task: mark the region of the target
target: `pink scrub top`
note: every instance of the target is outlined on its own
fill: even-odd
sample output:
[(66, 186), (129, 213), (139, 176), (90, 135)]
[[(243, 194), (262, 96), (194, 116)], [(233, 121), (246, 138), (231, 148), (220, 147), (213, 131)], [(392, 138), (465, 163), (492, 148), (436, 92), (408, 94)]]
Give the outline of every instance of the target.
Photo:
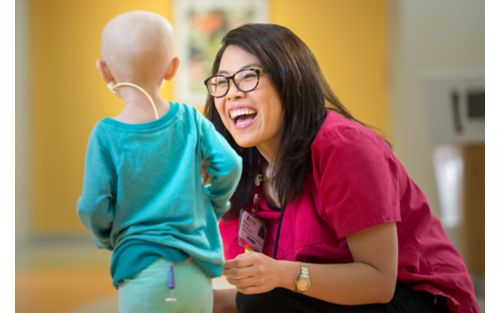
[[(301, 193), (286, 206), (282, 222), (276, 259), (297, 260), (313, 263), (348, 263), (353, 261), (347, 242), (346, 237), (358, 231), (388, 222), (396, 222), (398, 237), (398, 282), (416, 290), (446, 297), (448, 307), (454, 312), (479, 312), (470, 278), (461, 256), (446, 235), (438, 219), (432, 215), (424, 194), (408, 175), (405, 169), (382, 138), (370, 129), (350, 120), (335, 112), (329, 112), (311, 147), (312, 171), (306, 178)], [(256, 215), (266, 222), (268, 230), (263, 252), (272, 257), (276, 239), (280, 211), (270, 208), (261, 195)], [(238, 243), (238, 219), (228, 220), (219, 223), (226, 259), (232, 259), (244, 251)], [(249, 200), (248, 211), (253, 205)], [(255, 192), (260, 193), (259, 188), (255, 187)]]

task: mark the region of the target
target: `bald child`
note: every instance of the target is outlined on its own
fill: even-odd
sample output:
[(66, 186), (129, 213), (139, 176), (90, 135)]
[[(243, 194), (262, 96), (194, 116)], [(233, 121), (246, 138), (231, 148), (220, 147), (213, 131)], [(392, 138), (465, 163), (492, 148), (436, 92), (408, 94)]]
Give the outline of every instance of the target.
[[(118, 290), (120, 313), (155, 312), (212, 312), (212, 299), (211, 278), (221, 275), (223, 259), (221, 241), (216, 222), (229, 207), (229, 200), (237, 185), (241, 174), (241, 159), (208, 121), (193, 108), (184, 104), (165, 101), (160, 96), (161, 84), (174, 78), (180, 61), (174, 54), (172, 25), (160, 15), (142, 11), (130, 11), (113, 18), (103, 29), (101, 41), (101, 59), (97, 61), (97, 68), (104, 81), (123, 101), (123, 110), (113, 118), (105, 117), (96, 124), (88, 140), (83, 187), (77, 206), (80, 219), (93, 236), (98, 247), (113, 251), (110, 268), (113, 284)], [(203, 184), (201, 169), (205, 162), (210, 184)]]

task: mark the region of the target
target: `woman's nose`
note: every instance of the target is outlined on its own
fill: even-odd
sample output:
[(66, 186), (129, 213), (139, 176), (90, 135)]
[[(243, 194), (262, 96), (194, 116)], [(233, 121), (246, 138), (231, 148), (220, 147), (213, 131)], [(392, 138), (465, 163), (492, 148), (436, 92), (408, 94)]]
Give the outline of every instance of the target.
[(237, 88), (235, 83), (234, 80), (230, 80), (229, 83), (228, 88), (229, 88), (227, 93), (226, 95), (226, 99), (229, 100), (240, 98), (245, 94), (245, 93), (241, 91)]

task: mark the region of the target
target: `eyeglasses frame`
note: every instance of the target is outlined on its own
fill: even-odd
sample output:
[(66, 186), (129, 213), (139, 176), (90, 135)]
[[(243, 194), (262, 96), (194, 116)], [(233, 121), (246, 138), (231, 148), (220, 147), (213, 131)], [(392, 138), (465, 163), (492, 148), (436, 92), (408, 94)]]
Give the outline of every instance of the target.
[[(254, 90), (258, 87), (260, 80), (261, 75), (267, 72), (263, 69), (258, 67), (244, 67), (234, 73), (233, 75), (229, 76), (224, 75), (220, 74), (213, 75), (204, 80), (204, 85), (205, 85), (210, 96), (214, 97), (215, 98), (221, 98), (226, 96), (230, 89), (230, 86), (229, 81), (232, 81), (234, 86), (240, 91), (246, 93), (250, 92)], [(256, 86), (249, 90), (244, 90), (240, 89), (234, 78), (237, 74), (241, 72), (247, 70), (254, 70), (257, 75), (257, 81)], [(212, 95), (208, 86), (209, 81), (215, 77), (219, 77), (217, 76), (224, 77), (228, 82), (227, 90), (226, 90), (223, 95), (217, 96)]]

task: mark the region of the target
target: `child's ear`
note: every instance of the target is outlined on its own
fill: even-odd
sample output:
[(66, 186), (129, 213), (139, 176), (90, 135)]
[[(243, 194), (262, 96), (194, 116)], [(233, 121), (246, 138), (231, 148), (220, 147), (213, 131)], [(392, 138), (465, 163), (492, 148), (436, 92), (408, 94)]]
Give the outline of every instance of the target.
[(180, 62), (179, 58), (176, 56), (177, 57), (173, 57), (169, 67), (168, 68), (165, 74), (164, 78), (165, 80), (169, 80), (173, 78), (175, 75), (178, 69)]
[(106, 84), (115, 83), (114, 78), (112, 74), (104, 60), (100, 59), (99, 59), (97, 60), (96, 61), (96, 66), (102, 78), (105, 82)]

